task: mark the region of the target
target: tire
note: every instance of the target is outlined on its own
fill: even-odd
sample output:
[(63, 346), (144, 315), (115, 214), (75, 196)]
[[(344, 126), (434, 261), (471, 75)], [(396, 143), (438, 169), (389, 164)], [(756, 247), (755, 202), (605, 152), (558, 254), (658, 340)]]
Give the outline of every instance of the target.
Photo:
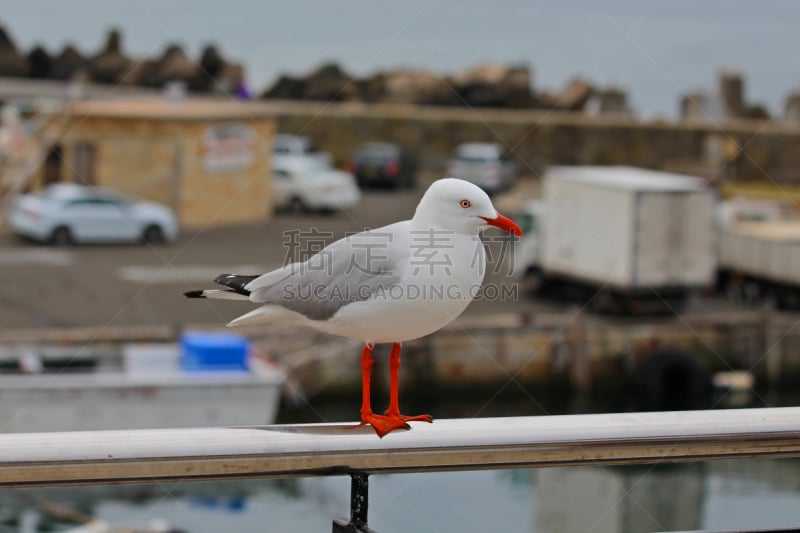
[(620, 311), (619, 300), (611, 290), (603, 288), (591, 296), (588, 307), (590, 311), (600, 314), (618, 314)]
[(143, 233), (142, 239), (144, 243), (149, 244), (161, 244), (165, 242), (165, 236), (163, 230), (160, 226), (154, 224), (146, 227)]
[(794, 311), (800, 308), (800, 291), (792, 287), (776, 287), (774, 291), (776, 302), (776, 306), (779, 310), (790, 311)]
[(289, 203), (289, 210), (295, 212), (300, 213), (304, 213), (308, 212), (308, 208), (302, 198), (298, 197), (293, 197)]
[(56, 246), (68, 246), (74, 244), (73, 236), (71, 231), (69, 227), (65, 226), (57, 226), (53, 231), (49, 239), (50, 243)]

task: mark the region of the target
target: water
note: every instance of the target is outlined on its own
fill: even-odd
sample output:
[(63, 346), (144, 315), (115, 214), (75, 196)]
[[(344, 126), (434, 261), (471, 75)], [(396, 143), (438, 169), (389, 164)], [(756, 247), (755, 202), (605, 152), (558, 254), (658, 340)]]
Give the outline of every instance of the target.
[(630, 89), (632, 104), (643, 114), (676, 116), (680, 94), (688, 90), (716, 87), (716, 72), (723, 66), (740, 66), (747, 75), (747, 100), (766, 103), (773, 113), (781, 112), (785, 95), (798, 86), (798, 61), (793, 51), (800, 47), (800, 34), (796, 30), (800, 4), (794, 2), (733, 0), (702, 3), (624, 0), (555, 2), (515, 0), (466, 4), (453, 1), (410, 0), (406, 1), (283, 2), (251, 0), (233, 4), (195, 0), (164, 2), (93, 1), (88, 0), (27, 2), (0, 0), (0, 22), (5, 24), (21, 49), (43, 42), (52, 52), (73, 41), (86, 54), (100, 50), (107, 28), (115, 24), (124, 30), (124, 47), (131, 56), (159, 55), (169, 42), (181, 42), (195, 58), (205, 42), (216, 41), (225, 55), (244, 61), (252, 86), (260, 90), (282, 72), (303, 73), (327, 60), (335, 60), (359, 76), (384, 68), (405, 66), (429, 68), (439, 72), (452, 72), (479, 62), (527, 62), (535, 68), (534, 81), (537, 88), (559, 89), (575, 76), (583, 75), (600, 84), (618, 84)]
[[(407, 532), (435, 532), (482, 533), (500, 528), (504, 531), (555, 533), (586, 532), (602, 533), (780, 527), (800, 525), (800, 461), (785, 459), (717, 462), (653, 466), (542, 469), (538, 471), (486, 471), (373, 476), (370, 485), (370, 526), (380, 533)], [(286, 481), (151, 486), (148, 498), (135, 502), (105, 498), (94, 509), (96, 516), (116, 523), (135, 524), (163, 518), (174, 528), (193, 533), (228, 531), (243, 532), (328, 532), (333, 518), (348, 515), (349, 485), (348, 478), (310, 478)]]
[[(407, 532), (436, 532), (481, 533), (498, 529), (516, 532), (564, 533), (577, 532), (609, 533), (800, 526), (800, 459), (757, 459), (703, 463), (408, 474), (374, 476), (370, 478), (370, 526), (380, 533)], [(346, 476), (339, 477), (74, 488), (0, 491), (0, 517), (15, 513), (33, 498), (56, 502), (117, 524), (143, 524), (160, 518), (179, 530), (191, 533), (289, 531), (330, 532), (332, 519), (348, 517), (350, 482)], [(604, 395), (603, 400), (548, 397), (537, 398), (537, 405), (508, 393), (486, 404), (476, 392), (474, 401), (435, 405), (433, 411), (440, 416), (470, 416), (480, 410), (483, 416), (622, 410), (635, 407), (627, 399)], [(301, 411), (282, 411), (282, 421), (352, 420), (353, 406), (319, 398)], [(765, 396), (772, 405), (798, 404), (796, 395)], [(407, 405), (413, 410), (413, 396)]]

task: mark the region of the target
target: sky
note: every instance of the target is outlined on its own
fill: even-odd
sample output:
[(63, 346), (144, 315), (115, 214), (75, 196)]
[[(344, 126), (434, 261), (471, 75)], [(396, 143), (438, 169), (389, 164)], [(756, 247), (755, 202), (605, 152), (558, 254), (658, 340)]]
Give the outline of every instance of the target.
[(748, 100), (765, 103), (773, 113), (781, 113), (784, 97), (800, 86), (800, 32), (795, 31), (800, 15), (800, 3), (773, 1), (664, 2), (657, 0), (560, 1), (508, 0), (491, 3), (471, 3), (449, 0), (344, 0), (333, 2), (250, 0), (228, 3), (199, 0), (148, 1), (88, 0), (27, 2), (0, 0), (0, 20), (20, 48), (27, 49), (40, 42), (54, 53), (70, 41), (86, 54), (98, 51), (110, 26), (122, 29), (126, 53), (137, 56), (157, 56), (169, 43), (178, 42), (196, 57), (206, 43), (215, 42), (226, 56), (244, 62), (251, 86), (260, 92), (281, 73), (303, 74), (326, 61), (335, 60), (356, 76), (384, 69), (401, 67), (424, 68), (448, 74), (481, 62), (524, 63), (532, 67), (534, 88), (557, 90), (579, 75), (588, 78), (600, 86), (617, 85), (627, 88), (633, 108), (646, 115), (675, 116), (680, 95), (691, 90), (716, 88), (716, 73), (723, 67), (739, 67), (746, 75)]

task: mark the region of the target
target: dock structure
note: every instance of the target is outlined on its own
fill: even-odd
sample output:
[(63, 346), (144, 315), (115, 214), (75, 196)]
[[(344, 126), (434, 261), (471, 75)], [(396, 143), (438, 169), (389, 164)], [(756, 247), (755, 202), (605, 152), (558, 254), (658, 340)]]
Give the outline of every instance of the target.
[(352, 424), (316, 424), (180, 429), (12, 434), (0, 434), (0, 487), (16, 487), (176, 482), (180, 481), (344, 475), (353, 477), (351, 523), (336, 523), (333, 531), (367, 531), (368, 475), (376, 474), (563, 466), (587, 466), (679, 462), (766, 457), (800, 457), (800, 407), (735, 410), (662, 412), (439, 420), (432, 424), (414, 424), (410, 431), (396, 431), (380, 440), (369, 427), (356, 427)]

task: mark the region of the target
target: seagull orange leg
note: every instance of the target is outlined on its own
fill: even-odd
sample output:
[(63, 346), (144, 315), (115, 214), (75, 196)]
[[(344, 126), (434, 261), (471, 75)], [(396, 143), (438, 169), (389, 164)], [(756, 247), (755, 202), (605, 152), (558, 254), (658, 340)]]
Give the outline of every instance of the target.
[(422, 421), (430, 423), (433, 421), (431, 416), (427, 414), (422, 415), (410, 416), (400, 414), (399, 405), (399, 379), (400, 357), (401, 343), (394, 343), (389, 357), (390, 379), (390, 401), (389, 406), (384, 414), (391, 418), (398, 418), (404, 422), (413, 421)]
[(386, 416), (373, 413), (371, 407), (371, 391), (370, 384), (372, 367), (374, 362), (372, 356), (373, 345), (366, 344), (361, 357), (362, 379), (362, 395), (361, 422), (359, 426), (370, 424), (377, 434), (381, 438), (393, 430), (398, 429), (409, 429), (410, 427), (405, 421), (397, 417)]

